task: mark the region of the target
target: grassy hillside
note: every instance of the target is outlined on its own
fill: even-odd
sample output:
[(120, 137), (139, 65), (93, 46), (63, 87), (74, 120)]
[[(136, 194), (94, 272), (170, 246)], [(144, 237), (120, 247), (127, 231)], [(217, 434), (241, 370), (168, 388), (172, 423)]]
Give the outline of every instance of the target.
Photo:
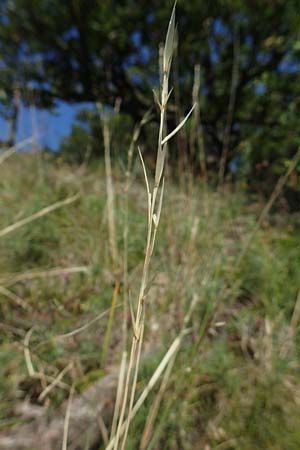
[[(181, 336), (179, 349), (135, 418), (129, 436), (127, 449), (184, 450), (192, 449), (271, 450), (298, 450), (300, 446), (300, 359), (299, 350), (300, 274), (299, 217), (275, 212), (262, 222), (262, 226), (253, 234), (263, 203), (247, 199), (242, 193), (229, 190), (223, 193), (205, 191), (198, 180), (192, 180), (184, 190), (168, 179), (156, 245), (153, 255), (147, 301), (145, 340), (142, 351), (142, 363), (137, 388), (140, 393), (176, 337)], [(12, 156), (0, 166), (0, 393), (1, 399), (0, 430), (21, 422), (15, 407), (25, 399), (35, 404), (54, 407), (68, 397), (69, 388), (74, 382), (76, 392), (81, 392), (94, 381), (120, 364), (122, 348), (122, 325), (124, 289), (124, 229), (126, 218), (125, 174), (119, 167), (113, 170), (116, 230), (115, 234), (116, 260), (112, 262), (109, 230), (105, 173), (102, 165), (71, 167), (42, 154)], [(130, 304), (134, 310), (140, 281), (147, 229), (147, 211), (146, 194), (140, 163), (136, 161), (128, 194), (128, 279)], [(78, 198), (22, 225), (22, 219), (78, 193)], [(132, 334), (131, 314), (127, 311), (128, 335)], [(60, 381), (54, 386), (47, 389), (58, 376)], [(245, 247), (252, 234), (250, 245)]]

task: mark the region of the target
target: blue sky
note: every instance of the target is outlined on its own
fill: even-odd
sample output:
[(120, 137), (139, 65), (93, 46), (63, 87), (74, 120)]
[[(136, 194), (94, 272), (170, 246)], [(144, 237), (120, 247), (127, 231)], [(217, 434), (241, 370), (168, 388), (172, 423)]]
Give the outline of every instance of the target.
[[(59, 102), (57, 108), (51, 112), (34, 108), (31, 109), (21, 106), (18, 123), (17, 142), (19, 142), (28, 137), (38, 134), (38, 141), (40, 145), (49, 147), (54, 151), (58, 149), (61, 139), (70, 133), (73, 122), (78, 111), (89, 106), (88, 104), (77, 104), (71, 105), (63, 102)], [(0, 140), (5, 140), (8, 135), (8, 125), (0, 116)]]

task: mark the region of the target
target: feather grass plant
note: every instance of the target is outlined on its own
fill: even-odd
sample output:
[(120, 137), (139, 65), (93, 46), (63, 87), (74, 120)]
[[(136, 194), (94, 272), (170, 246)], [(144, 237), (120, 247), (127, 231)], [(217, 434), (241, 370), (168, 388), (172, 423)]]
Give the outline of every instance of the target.
[[(114, 450), (121, 449), (125, 449), (129, 428), (131, 422), (142, 346), (145, 324), (146, 295), (148, 288), (149, 272), (151, 259), (154, 247), (161, 214), (164, 191), (164, 180), (163, 175), (166, 157), (166, 144), (183, 126), (192, 112), (194, 106), (189, 113), (173, 131), (164, 137), (164, 132), (166, 125), (167, 104), (172, 91), (169, 91), (169, 81), (170, 71), (173, 53), (175, 32), (175, 5), (174, 5), (169, 24), (166, 37), (163, 54), (163, 68), (162, 83), (160, 97), (157, 101), (160, 109), (160, 121), (158, 137), (158, 144), (154, 182), (152, 190), (150, 190), (150, 185), (146, 169), (140, 149), (138, 149), (144, 174), (147, 193), (148, 219), (146, 246), (142, 275), (137, 304), (136, 313), (132, 304), (130, 304), (133, 332), (129, 361), (125, 380), (121, 383), (124, 387), (122, 394), (122, 403), (120, 409), (120, 414), (113, 446)], [(125, 419), (125, 428), (123, 423)]]

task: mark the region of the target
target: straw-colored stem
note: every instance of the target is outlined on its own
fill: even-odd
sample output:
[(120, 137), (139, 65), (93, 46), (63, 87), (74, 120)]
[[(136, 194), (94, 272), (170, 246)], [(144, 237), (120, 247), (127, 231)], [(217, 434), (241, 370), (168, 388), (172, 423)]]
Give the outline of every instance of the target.
[(110, 133), (107, 116), (102, 119), (103, 125), (104, 150), (105, 154), (105, 167), (106, 179), (107, 201), (108, 226), (109, 238), (109, 244), (111, 256), (114, 268), (116, 267), (118, 257), (117, 252), (116, 236), (115, 227), (115, 213), (114, 192), (112, 176), (111, 162), (111, 158), (110, 151), (111, 153)]
[(121, 448), (121, 450), (125, 450), (126, 443), (130, 424), (132, 419), (131, 414), (132, 416), (132, 411), (133, 407), (135, 394), (136, 390), (137, 380), (141, 354), (144, 330), (144, 320), (141, 325), (141, 328), (140, 333), (138, 339), (138, 343), (136, 359), (135, 367), (132, 384), (128, 412), (128, 416), (126, 422), (124, 434), (122, 443)]
[(116, 434), (118, 422), (119, 414), (122, 403), (122, 399), (124, 391), (124, 384), (126, 371), (127, 359), (127, 351), (123, 350), (120, 368), (120, 371), (118, 381), (117, 391), (115, 403), (114, 412), (111, 429), (111, 438), (113, 438)]
[(121, 435), (121, 431), (123, 424), (127, 403), (128, 394), (130, 385), (130, 378), (131, 380), (130, 373), (132, 366), (133, 368), (135, 353), (136, 349), (137, 339), (134, 334), (132, 342), (130, 355), (128, 368), (127, 373), (124, 390), (123, 396), (123, 400), (119, 419), (116, 435), (113, 441), (113, 449), (116, 450), (118, 449), (118, 446)]
[(101, 357), (101, 366), (104, 367), (105, 365), (106, 359), (111, 333), (114, 316), (116, 305), (119, 290), (120, 284), (119, 282), (116, 282), (113, 293), (110, 311), (108, 322), (105, 335), (104, 337), (103, 346)]

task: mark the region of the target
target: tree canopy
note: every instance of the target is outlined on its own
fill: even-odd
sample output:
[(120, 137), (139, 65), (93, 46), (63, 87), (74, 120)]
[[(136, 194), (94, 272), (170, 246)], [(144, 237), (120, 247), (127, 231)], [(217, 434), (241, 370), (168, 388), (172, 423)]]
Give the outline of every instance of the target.
[[(179, 0), (177, 6), (178, 27), (180, 39), (175, 60), (173, 76), (174, 93), (171, 99), (171, 111), (183, 114), (191, 104), (194, 66), (200, 63), (201, 71), (200, 96), (201, 119), (205, 148), (209, 158), (220, 160), (222, 154), (227, 153), (227, 160), (233, 168), (241, 159), (258, 172), (271, 163), (282, 166), (282, 160), (291, 156), (300, 142), (299, 132), (300, 118), (299, 109), (300, 95), (300, 0), (253, 0), (249, 1), (231, 0)], [(53, 106), (57, 100), (72, 102), (90, 101), (113, 105), (118, 97), (122, 100), (122, 110), (137, 121), (153, 102), (151, 89), (159, 85), (158, 71), (159, 45), (163, 41), (171, 7), (171, 2), (119, 0), (2, 0), (0, 6), (0, 52), (2, 61), (0, 65), (0, 85), (2, 113), (8, 112), (16, 85), (21, 90), (23, 101), (47, 108)]]

